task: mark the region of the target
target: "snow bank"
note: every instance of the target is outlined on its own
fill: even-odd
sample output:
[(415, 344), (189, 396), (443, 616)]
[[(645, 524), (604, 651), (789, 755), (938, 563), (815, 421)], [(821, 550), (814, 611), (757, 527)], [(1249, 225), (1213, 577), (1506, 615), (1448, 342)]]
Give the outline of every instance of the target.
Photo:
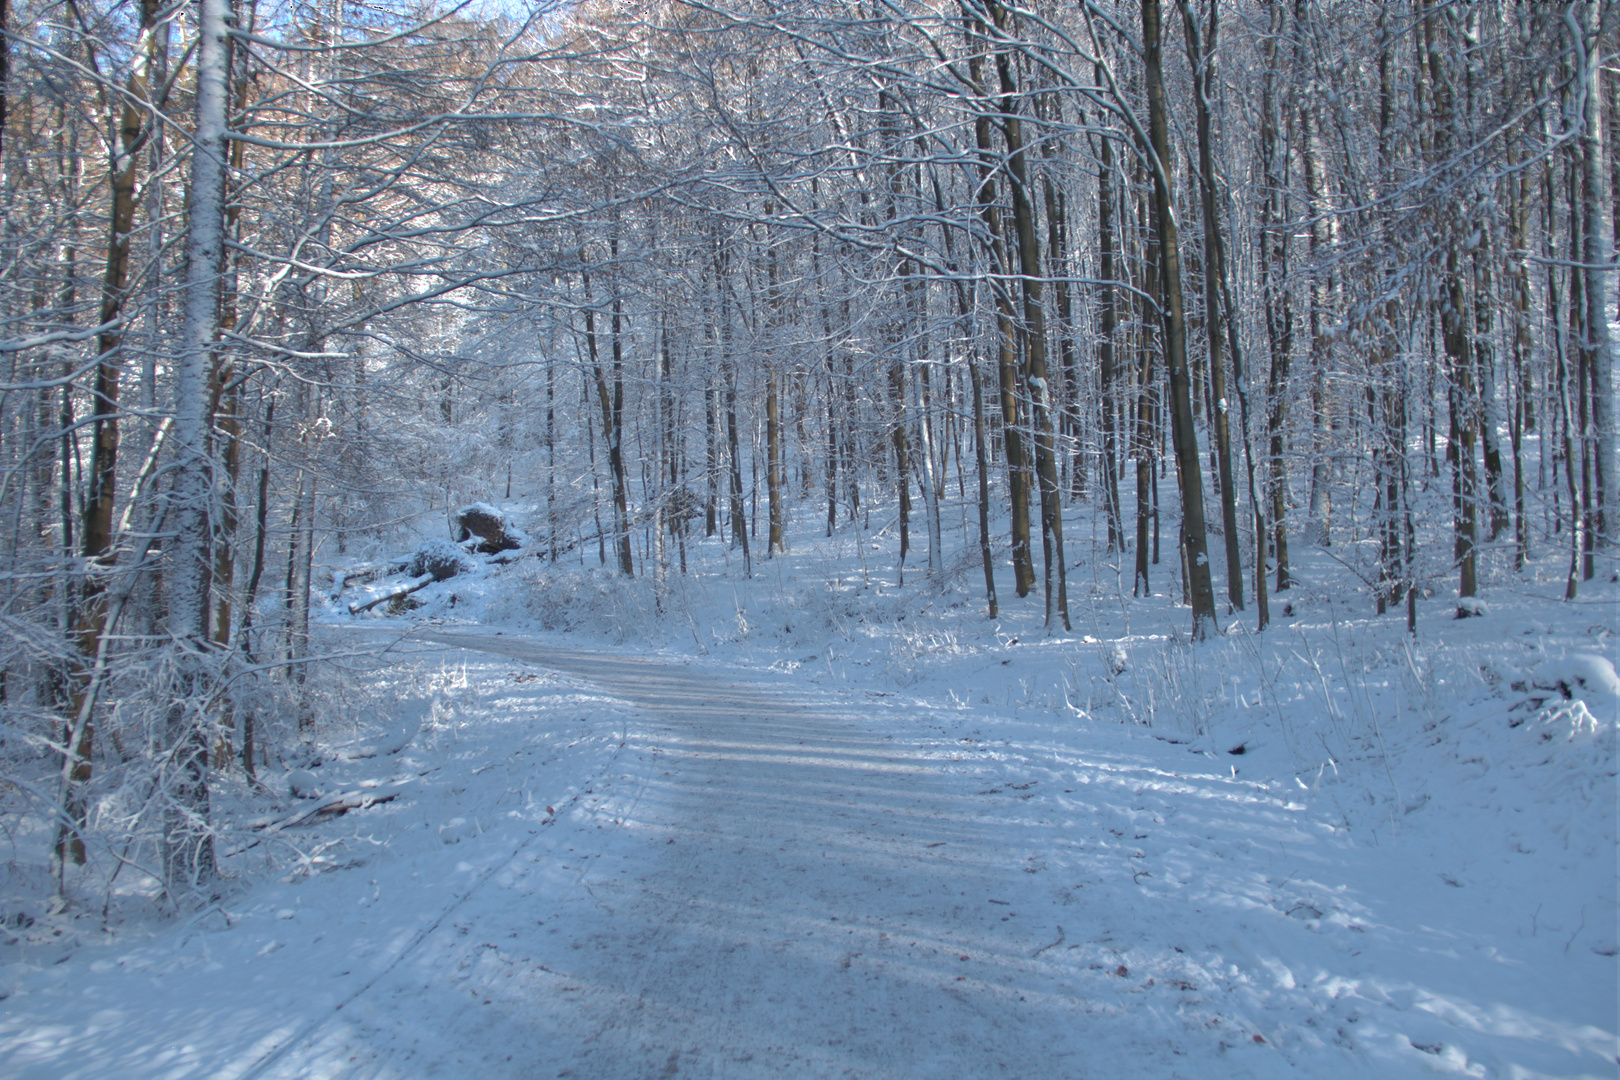
[(1527, 680), (1527, 686), (1537, 690), (1554, 691), (1569, 699), (1576, 699), (1602, 708), (1607, 714), (1606, 724), (1613, 725), (1615, 718), (1615, 709), (1620, 706), (1620, 681), (1613, 662), (1604, 657), (1588, 653), (1576, 653), (1558, 659), (1546, 661), (1537, 667)]

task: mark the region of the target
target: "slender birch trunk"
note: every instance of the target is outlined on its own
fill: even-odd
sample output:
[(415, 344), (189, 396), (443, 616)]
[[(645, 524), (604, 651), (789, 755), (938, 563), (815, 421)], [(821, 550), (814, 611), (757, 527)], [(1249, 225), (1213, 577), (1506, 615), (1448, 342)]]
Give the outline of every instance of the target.
[(169, 577), (168, 629), (173, 639), (173, 683), (165, 730), (170, 799), (164, 815), (163, 874), (170, 897), (215, 876), (215, 861), (209, 814), (207, 699), (212, 690), (208, 676), (210, 646), (206, 631), (209, 526), (213, 464), (208, 455), (208, 367), (215, 345), (224, 249), (225, 138), (229, 77), (228, 25), (232, 15), (230, 0), (198, 0), (196, 122), (188, 213), (183, 308), (183, 333), (176, 361), (173, 496), (176, 530), (175, 555)]
[(1614, 412), (1613, 351), (1606, 308), (1608, 269), (1614, 254), (1606, 248), (1603, 225), (1604, 155), (1602, 56), (1599, 38), (1604, 0), (1588, 0), (1580, 5), (1580, 75), (1583, 83), (1580, 152), (1582, 176), (1581, 209), (1583, 241), (1582, 258), (1583, 293), (1586, 304), (1583, 349), (1589, 353), (1589, 370), (1593, 372), (1592, 421), (1598, 499), (1593, 531), (1597, 545), (1608, 550), (1620, 546), (1620, 462), (1616, 458), (1617, 437)]

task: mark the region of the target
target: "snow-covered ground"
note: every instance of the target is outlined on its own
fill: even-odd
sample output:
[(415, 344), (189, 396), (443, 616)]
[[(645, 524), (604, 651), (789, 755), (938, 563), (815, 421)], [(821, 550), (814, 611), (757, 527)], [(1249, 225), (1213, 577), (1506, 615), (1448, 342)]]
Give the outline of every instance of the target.
[(1075, 545), (1073, 633), (1045, 633), (1038, 593), (986, 621), (969, 562), (937, 586), (915, 569), (896, 587), (890, 538), (797, 539), (791, 554), (756, 562), (752, 579), (713, 542), (692, 543), (690, 575), (655, 583), (528, 559), (426, 587), (408, 616), (327, 610), (324, 644), (380, 658), (343, 675), (306, 783), (322, 794), (387, 799), (306, 823), (282, 773), (266, 771), (275, 799), (221, 787), (227, 884), (218, 902), (175, 921), (147, 915), (138, 872), (54, 917), (35, 901), (45, 836), (12, 830), (0, 977), (0, 1076), (21, 1078), (808, 1077), (1615, 1077), (1617, 1069), (1616, 784), (1616, 592), (1600, 582), (1566, 605), (1554, 555), (1521, 577), (1491, 579), (1479, 617), (1452, 620), (1453, 601), (1425, 600), (1416, 641), (1396, 614), (1378, 620), (1337, 560), (1302, 547), (1299, 585), (1274, 600), (1275, 625), (1258, 636), (1246, 614), (1219, 640), (1188, 646), (1184, 607), (1120, 596), (1117, 566)]

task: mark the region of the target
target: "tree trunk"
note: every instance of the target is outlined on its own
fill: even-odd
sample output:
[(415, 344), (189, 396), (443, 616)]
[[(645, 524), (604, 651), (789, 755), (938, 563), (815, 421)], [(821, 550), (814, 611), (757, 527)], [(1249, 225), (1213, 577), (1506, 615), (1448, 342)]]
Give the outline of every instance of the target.
[[(590, 291), (590, 276), (586, 272), (582, 275), (586, 296), (585, 313), (588, 351), (591, 359), (592, 374), (597, 394), (604, 440), (608, 453), (614, 515), (614, 547), (620, 572), (628, 577), (633, 575), (633, 556), (629, 524), (627, 485), (622, 444), (622, 424), (624, 401), (622, 343), (622, 300), (615, 285), (611, 302), (610, 327), (612, 366), (611, 379), (601, 363)], [(617, 259), (617, 238), (612, 241), (611, 255)]]
[[(842, 463), (841, 470), (845, 478), (849, 511), (852, 523), (858, 525), (861, 510), (860, 493), (860, 477), (857, 465), (859, 447), (857, 443), (855, 424), (857, 411), (856, 373), (854, 350), (845, 350), (842, 376), (843, 388), (843, 420)], [(842, 306), (843, 325), (849, 325), (850, 315), (847, 299)]]
[[(986, 100), (975, 117), (975, 134), (979, 171), (979, 209), (989, 240), (993, 290), (996, 304), (998, 339), (998, 375), (1002, 416), (1002, 436), (1008, 474), (1012, 551), (1016, 595), (1026, 597), (1035, 582), (1029, 532), (1028, 457), (1023, 443), (1017, 381), (1016, 324), (1007, 279), (1011, 266), (1002, 237), (1001, 216), (996, 201), (994, 176), (1000, 162), (992, 147), (990, 133), (991, 118)], [(985, 91), (981, 73), (981, 57), (977, 49), (985, 39), (983, 24), (969, 18), (968, 37), (973, 49), (969, 64), (970, 77), (976, 91), (983, 99)]]
[(1312, 456), (1307, 525), (1310, 543), (1323, 547), (1330, 546), (1332, 434), (1330, 430), (1328, 372), (1329, 358), (1324, 319), (1328, 291), (1323, 255), (1328, 240), (1325, 216), (1325, 183), (1312, 116), (1319, 92), (1315, 79), (1314, 63), (1309, 51), (1312, 33), (1309, 0), (1295, 0), (1295, 76), (1293, 82), (1299, 104), (1297, 113), (1300, 154), (1305, 186), (1310, 258), (1307, 290), (1311, 387)]
[[(274, 430), (275, 399), (272, 395), (265, 404), (263, 422), (263, 443), (265, 454), (260, 470), (257, 485), (256, 522), (253, 557), (248, 580), (243, 592), (243, 617), (239, 640), (244, 656), (252, 663), (254, 659), (253, 620), (255, 601), (266, 563), (266, 547), (268, 528), (271, 461), (268, 451)], [(255, 775), (256, 713), (252, 706), (242, 711), (240, 758), (245, 773), (251, 780)]]
[[(78, 604), (74, 605), (73, 635), (79, 652), (68, 675), (70, 688), (62, 785), (62, 807), (66, 820), (58, 827), (55, 848), (57, 860), (65, 858), (82, 865), (87, 857), (81, 834), (87, 819), (87, 786), (91, 778), (96, 702), (89, 692), (89, 670), (94, 664), (106, 626), (105, 572), (113, 547), (113, 522), (119, 442), (119, 400), (123, 334), (121, 328), (103, 330), (97, 337), (98, 361), (92, 398), (90, 483), (83, 506), (80, 549), (87, 568)], [(119, 120), (118, 139), (110, 167), (111, 209), (107, 253), (97, 325), (105, 327), (121, 319), (127, 301), (137, 197), (137, 172), (142, 149), (151, 134), (142, 103), (147, 99), (149, 70), (155, 58), (155, 23), (162, 6), (155, 0), (142, 0), (139, 33)]]
[[(1566, 581), (1565, 600), (1577, 599), (1581, 560), (1583, 515), (1581, 500), (1575, 477), (1576, 461), (1573, 418), (1569, 393), (1570, 372), (1564, 332), (1558, 334), (1553, 379), (1556, 385), (1556, 399), (1562, 433), (1562, 450), (1569, 503), (1568, 538), (1570, 557)], [(1556, 266), (1548, 266), (1548, 298), (1556, 321), (1559, 302)]]
[(936, 460), (936, 445), (928, 369), (924, 360), (912, 381), (913, 408), (916, 414), (923, 476), (919, 479), (924, 499), (925, 524), (929, 539), (928, 560), (928, 572), (932, 582), (939, 583), (943, 572), (942, 534), (940, 518), (938, 464)]
[(0, 161), (4, 161), (4, 135), (9, 119), (10, 75), (11, 60), (10, 47), (10, 0), (0, 0)]
[(1598, 497), (1593, 530), (1597, 545), (1607, 549), (1620, 546), (1620, 463), (1616, 459), (1613, 371), (1613, 350), (1605, 307), (1608, 268), (1613, 253), (1605, 250), (1603, 191), (1604, 132), (1602, 126), (1602, 52), (1599, 41), (1603, 0), (1587, 0), (1579, 6), (1583, 25), (1579, 74), (1584, 82), (1580, 156), (1582, 170), (1581, 215), (1583, 222), (1582, 276), (1585, 305), (1583, 352), (1592, 376), (1592, 424)]
[(719, 528), (719, 498), (721, 463), (720, 451), (719, 394), (713, 383), (714, 376), (720, 366), (718, 362), (718, 336), (715, 320), (714, 308), (706, 305), (705, 340), (710, 359), (707, 382), (704, 391), (705, 427), (705, 468), (706, 478), (704, 502), (705, 537), (715, 537)]
[[(903, 359), (896, 355), (889, 363), (888, 387), (893, 418), (890, 427), (890, 438), (895, 460), (895, 487), (897, 503), (899, 555), (897, 569), (897, 578), (903, 580), (905, 562), (910, 548), (909, 528), (911, 505), (909, 484), (911, 467), (905, 400), (905, 371)], [(890, 344), (894, 348), (902, 347), (898, 341)], [(906, 336), (903, 329), (900, 338)]]
[[(1523, 437), (1534, 429), (1533, 398), (1529, 373), (1533, 343), (1530, 315), (1530, 287), (1528, 261), (1524, 256), (1528, 249), (1527, 212), (1530, 178), (1527, 171), (1509, 178), (1511, 233), (1509, 243), (1509, 264), (1513, 295), (1512, 315), (1514, 327), (1510, 391), (1510, 429), (1514, 476), (1513, 485), (1514, 569), (1521, 572), (1529, 558), (1529, 524), (1526, 517)], [(1519, 165), (1515, 155), (1509, 156), (1510, 165)]]
[[(215, 428), (221, 437), (224, 472), (220, 519), (214, 538), (213, 583), (215, 598), (212, 633), (215, 644), (223, 651), (230, 645), (232, 629), (232, 606), (236, 556), (236, 537), (239, 521), (237, 491), (240, 475), (243, 378), (225, 353), (213, 358), (211, 386), (211, 408)], [(220, 320), (222, 338), (236, 332), (240, 313), (238, 309), (240, 268), (244, 255), (238, 250), (227, 255)], [(226, 208), (227, 244), (238, 244), (241, 230), (241, 205), (237, 199), (230, 199)], [(241, 175), (245, 164), (246, 141), (237, 140), (230, 143), (230, 168), (235, 175)], [(244, 73), (239, 72), (235, 90), (236, 114), (245, 115), (250, 85)]]
[[(989, 451), (984, 409), (982, 379), (976, 355), (970, 350), (966, 358), (972, 403), (972, 416), (977, 484), (978, 534), (980, 557), (986, 586), (987, 617), (994, 619), (998, 614), (990, 524)], [(956, 301), (957, 316), (965, 334), (971, 328), (974, 313), (973, 302), (960, 274), (952, 274), (952, 286)], [(941, 227), (941, 236), (948, 263), (953, 270), (959, 270), (953, 246), (952, 229)], [(943, 190), (936, 176), (933, 183), (936, 210), (942, 223), (946, 217)], [(960, 483), (961, 465), (960, 448), (958, 448), (958, 474)]]
[(1293, 329), (1290, 292), (1287, 282), (1290, 224), (1288, 220), (1287, 179), (1287, 157), (1279, 129), (1277, 42), (1283, 31), (1284, 17), (1280, 0), (1267, 0), (1268, 31), (1261, 48), (1266, 65), (1261, 106), (1260, 153), (1265, 185), (1261, 208), (1261, 254), (1262, 298), (1271, 353), (1268, 383), (1269, 487), (1273, 555), (1276, 563), (1276, 591), (1288, 590), (1290, 577), (1286, 524), (1288, 490), (1285, 454), (1285, 434)]
[(558, 561), (560, 550), (558, 535), (559, 526), (556, 505), (557, 476), (556, 465), (557, 438), (556, 429), (556, 381), (557, 361), (549, 358), (546, 367), (546, 398), (544, 447), (546, 455), (546, 493), (547, 555), (548, 561), (554, 564)]
[(1478, 386), (1479, 405), (1477, 410), (1480, 441), (1483, 453), (1490, 523), (1489, 536), (1493, 542), (1501, 539), (1511, 523), (1508, 507), (1507, 483), (1502, 457), (1499, 433), (1503, 427), (1497, 381), (1498, 365), (1495, 344), (1495, 289), (1491, 263), (1493, 248), (1488, 227), (1482, 230), (1482, 240), (1472, 253), (1474, 288), (1474, 357)]
[(208, 365), (214, 346), (224, 252), (225, 135), (229, 74), (227, 28), (232, 19), (230, 0), (198, 0), (196, 122), (187, 231), (182, 340), (176, 362), (173, 495), (176, 519), (175, 557), (170, 576), (168, 626), (175, 643), (171, 705), (165, 719), (165, 742), (170, 758), (169, 803), (164, 815), (163, 868), (166, 888), (171, 897), (216, 875), (213, 842), (209, 821), (208, 755), (210, 746), (203, 703), (209, 693), (205, 608), (209, 569), (207, 560), (212, 466), (208, 458)]
[(1181, 549), (1187, 565), (1187, 578), (1193, 613), (1192, 639), (1201, 640), (1218, 629), (1210, 568), (1207, 551), (1201, 470), (1192, 413), (1190, 373), (1187, 359), (1178, 233), (1170, 189), (1168, 124), (1161, 71), (1160, 18), (1159, 0), (1143, 0), (1144, 58), (1152, 147), (1156, 159), (1153, 170), (1155, 215), (1162, 259), (1165, 332), (1172, 429), (1183, 508)]
[[(308, 657), (310, 647), (309, 608), (314, 536), (313, 521), (317, 482), (313, 464), (314, 446), (307, 435), (300, 440), (305, 464), (300, 468), (290, 529), (291, 536), (286, 591), (287, 630), (289, 666), (286, 677), (294, 689), (298, 711), (297, 727), (301, 741), (311, 743), (314, 737), (313, 707), (306, 690), (308, 667), (303, 661)], [(315, 413), (306, 399), (304, 410), (304, 426), (307, 431)], [(307, 396), (312, 390), (305, 386), (300, 389)]]
[[(1001, 126), (1008, 150), (1006, 167), (1009, 177), (1023, 302), (1024, 382), (1029, 391), (1040, 502), (1044, 565), (1045, 624), (1050, 628), (1055, 616), (1065, 630), (1071, 629), (1066, 594), (1066, 568), (1063, 547), (1061, 499), (1053, 432), (1053, 397), (1047, 365), (1047, 337), (1044, 318), (1041, 253), (1027, 171), (1026, 151), (1018, 108), (1018, 91), (1007, 52), (998, 51), (996, 61), (1002, 93)], [(1008, 30), (1006, 12), (997, 4), (993, 4), (998, 26), (1005, 34)]]
[[(823, 472), (824, 492), (826, 503), (826, 537), (832, 537), (837, 525), (837, 487), (839, 480), (839, 454), (837, 396), (835, 392), (836, 368), (834, 357), (832, 319), (830, 305), (824, 297), (818, 307), (822, 339), (822, 362), (826, 391), (824, 403), (826, 426), (826, 448)], [(812, 272), (816, 280), (822, 280), (823, 266), (820, 251), (820, 239), (817, 235), (812, 241)]]
[(734, 364), (728, 361), (725, 370), (725, 417), (729, 453), (730, 479), (730, 515), (734, 543), (741, 547), (746, 573), (751, 577), (751, 566), (740, 449), (737, 409), (736, 373)]
[[(1385, 300), (1374, 332), (1373, 384), (1369, 389), (1377, 408), (1376, 424), (1378, 429), (1374, 451), (1377, 518), (1380, 547), (1380, 570), (1376, 602), (1378, 614), (1383, 615), (1409, 588), (1411, 550), (1406, 549), (1407, 566), (1403, 569), (1402, 511), (1406, 504), (1406, 429), (1407, 405), (1401, 386), (1406, 368), (1396, 369), (1402, 306), (1392, 297)], [(1378, 127), (1379, 183), (1386, 192), (1397, 186), (1391, 143), (1395, 112), (1395, 91), (1393, 75), (1393, 41), (1387, 8), (1380, 11), (1378, 25), (1380, 39), (1378, 65), (1380, 91)]]
[(910, 336), (915, 343), (916, 367), (912, 380), (912, 405), (918, 438), (921, 467), (919, 486), (924, 499), (925, 527), (929, 537), (928, 572), (933, 583), (940, 584), (943, 571), (942, 533), (940, 517), (940, 495), (944, 485), (941, 471), (944, 467), (937, 459), (937, 442), (934, 415), (928, 326), (927, 281), (919, 274), (912, 292), (910, 315), (916, 329)]
[(1118, 248), (1115, 219), (1112, 148), (1112, 139), (1105, 133), (1099, 140), (1098, 200), (1099, 242), (1100, 246), (1099, 287), (1100, 322), (1097, 342), (1102, 445), (1102, 464), (1107, 535), (1106, 551), (1112, 553), (1124, 551), (1119, 488), (1119, 458), (1117, 424), (1120, 375), (1116, 366), (1115, 339), (1117, 328), (1116, 252)]
[[(1140, 264), (1135, 334), (1137, 361), (1137, 391), (1134, 424), (1136, 525), (1133, 596), (1151, 596), (1149, 571), (1152, 548), (1154, 500), (1155, 425), (1154, 320), (1156, 299), (1161, 296), (1159, 281), (1160, 262), (1157, 241), (1148, 236), (1144, 225), (1139, 230), (1143, 236)], [(1140, 166), (1136, 171), (1137, 188), (1144, 186)], [(1138, 203), (1137, 219), (1144, 216)]]
[(783, 527), (784, 469), (782, 454), (779, 379), (775, 370), (768, 372), (765, 404), (767, 432), (768, 543), (766, 558), (785, 551)]
[(1581, 526), (1582, 580), (1591, 580), (1595, 573), (1595, 532), (1599, 512), (1593, 474), (1596, 441), (1593, 420), (1594, 406), (1591, 391), (1595, 378), (1593, 367), (1596, 351), (1591, 347), (1594, 337), (1588, 324), (1589, 310), (1586, 300), (1586, 278), (1579, 266), (1585, 249), (1585, 216), (1581, 209), (1580, 161), (1570, 160), (1567, 181), (1571, 219), (1569, 232), (1570, 304), (1568, 323), (1575, 337), (1574, 373), (1577, 416), (1577, 450), (1579, 455), (1582, 516)]
[[(766, 358), (766, 426), (768, 518), (766, 559), (784, 552), (784, 504), (786, 481), (782, 433), (780, 377), (774, 355)], [(769, 244), (769, 233), (767, 228), (767, 302), (769, 309), (767, 328), (772, 336), (771, 348), (782, 317), (778, 259), (775, 247)], [(766, 202), (763, 213), (768, 217), (775, 213), (774, 203)]]
[(994, 576), (989, 517), (989, 470), (987, 438), (983, 400), (982, 381), (976, 361), (972, 356), (968, 360), (973, 403), (975, 458), (978, 482), (979, 545), (986, 586), (987, 616), (993, 620), (999, 614)]
[(1476, 391), (1471, 374), (1471, 357), (1463, 315), (1466, 302), (1458, 255), (1454, 249), (1449, 256), (1444, 294), (1447, 300), (1442, 313), (1443, 339), (1448, 361), (1450, 384), (1448, 399), (1449, 424), (1446, 457), (1451, 472), (1454, 510), (1454, 557), (1459, 573), (1459, 598), (1473, 597), (1477, 592), (1477, 539), (1478, 481), (1475, 458), (1475, 449), (1478, 426), (1474, 414)]
[(1200, 181), (1205, 250), (1203, 262), (1209, 362), (1210, 391), (1213, 401), (1212, 428), (1215, 441), (1227, 571), (1228, 600), (1232, 610), (1243, 610), (1242, 558), (1230, 440), (1230, 416), (1222, 351), (1226, 328), (1222, 317), (1220, 290), (1225, 278), (1225, 250), (1218, 209), (1211, 116), (1218, 34), (1218, 3), (1210, 0), (1207, 45), (1201, 42), (1200, 30), (1188, 0), (1179, 0), (1185, 29), (1188, 55), (1194, 70)]
[(1055, 312), (1060, 361), (1061, 393), (1054, 389), (1051, 396), (1060, 402), (1062, 421), (1057, 434), (1070, 446), (1068, 495), (1073, 501), (1085, 498), (1087, 486), (1086, 456), (1083, 449), (1078, 363), (1074, 341), (1068, 246), (1067, 195), (1051, 176), (1051, 170), (1060, 166), (1062, 159), (1055, 153), (1046, 154), (1047, 167), (1042, 176), (1044, 200), (1048, 219), (1048, 259), (1052, 269)]

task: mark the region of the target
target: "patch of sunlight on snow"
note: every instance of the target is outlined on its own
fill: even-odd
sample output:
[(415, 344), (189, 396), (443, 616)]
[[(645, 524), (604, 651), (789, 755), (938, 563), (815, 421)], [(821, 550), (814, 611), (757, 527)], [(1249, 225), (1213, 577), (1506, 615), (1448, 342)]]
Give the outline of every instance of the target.
[(1612, 1057), (1616, 1041), (1615, 1034), (1590, 1025), (1572, 1025), (1500, 1003), (1480, 1005), (1419, 990), (1413, 1006), (1456, 1025), (1484, 1034), (1524, 1039), (1553, 1044), (1572, 1052), (1587, 1052), (1603, 1057)]

